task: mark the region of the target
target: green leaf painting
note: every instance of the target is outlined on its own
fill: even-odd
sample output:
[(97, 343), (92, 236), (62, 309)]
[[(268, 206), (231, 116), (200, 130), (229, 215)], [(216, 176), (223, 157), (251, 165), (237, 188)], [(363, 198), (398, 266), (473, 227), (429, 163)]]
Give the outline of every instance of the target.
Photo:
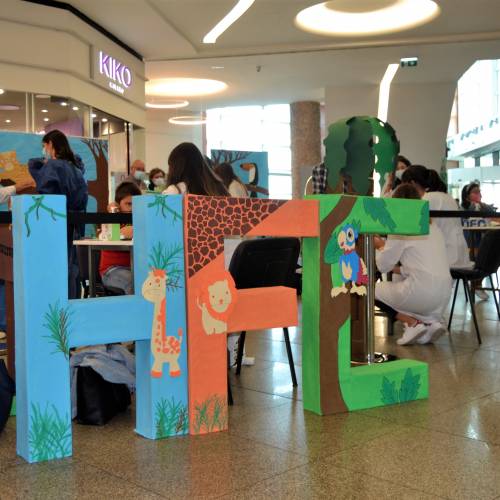
[(49, 304), (49, 310), (44, 316), (46, 322), (43, 326), (50, 331), (50, 335), (44, 336), (50, 343), (54, 344), (56, 349), (53, 353), (61, 352), (69, 361), (69, 337), (70, 319), (71, 315), (68, 304), (67, 308), (59, 307), (59, 302), (57, 302), (53, 305)]
[(57, 217), (66, 218), (66, 215), (58, 212), (44, 204), (43, 201), (45, 196), (44, 195), (40, 196), (33, 196), (32, 199), (34, 202), (32, 206), (24, 213), (25, 224), (27, 231), (27, 236), (30, 237), (31, 233), (30, 219), (30, 215), (34, 212), (36, 220), (40, 220), (40, 211), (42, 210), (49, 213), (52, 219), (55, 221)]
[(223, 430), (227, 427), (228, 419), (226, 398), (218, 395), (212, 395), (202, 402), (196, 405), (193, 420), (194, 433), (199, 433), (204, 432), (209, 433), (218, 430)]
[(173, 245), (168, 248), (161, 242), (159, 242), (153, 246), (151, 253), (149, 255), (149, 267), (156, 269), (160, 269), (166, 271), (167, 277), (167, 288), (176, 289), (181, 287), (181, 279), (183, 275), (183, 271), (179, 265), (179, 260), (183, 258), (183, 250), (181, 245)]
[(371, 216), (374, 221), (379, 222), (383, 225), (388, 228), (389, 232), (391, 233), (395, 232), (397, 226), (390, 213), (383, 198), (374, 198), (366, 197), (362, 199), (365, 212)]
[(163, 398), (156, 404), (155, 414), (156, 438), (163, 438), (176, 435), (186, 434), (188, 429), (188, 411), (186, 406), (181, 402), (176, 403), (173, 398), (169, 401)]
[(31, 404), (31, 415), (29, 433), (29, 443), (32, 454), (33, 461), (42, 461), (65, 457), (71, 455), (71, 423), (68, 415), (64, 418), (60, 416), (55, 406), (49, 407), (48, 403), (44, 411), (39, 404)]
[(164, 218), (170, 217), (173, 224), (174, 223), (182, 220), (181, 214), (170, 208), (167, 204), (167, 197), (164, 195), (156, 195), (154, 201), (148, 204), (148, 208), (156, 208), (156, 216), (160, 215)]
[(396, 386), (396, 381), (390, 381), (385, 375), (382, 380), (381, 395), (381, 399), (384, 404), (387, 405), (402, 403), (415, 400), (417, 398), (419, 389), (421, 385), (420, 382), (420, 374), (413, 375), (412, 369), (408, 368), (405, 373), (398, 390)]
[(340, 230), (335, 230), (332, 234), (325, 248), (324, 257), (325, 262), (329, 264), (334, 264), (338, 262), (343, 252), (338, 243), (338, 235)]

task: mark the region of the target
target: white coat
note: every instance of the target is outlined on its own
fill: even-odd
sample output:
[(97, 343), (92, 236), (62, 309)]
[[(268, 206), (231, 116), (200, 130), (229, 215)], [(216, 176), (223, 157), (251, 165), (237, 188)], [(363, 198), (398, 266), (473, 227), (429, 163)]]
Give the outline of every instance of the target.
[[(474, 264), (470, 261), (469, 252), (465, 238), (462, 225), (461, 218), (444, 218), (434, 217), (433, 222), (442, 232), (445, 242), (449, 265), (450, 268), (454, 267), (459, 268), (472, 268)], [(429, 192), (424, 194), (423, 199), (429, 201), (429, 210), (459, 210), (456, 201), (448, 194), (441, 192)]]
[(435, 224), (431, 224), (429, 235), (421, 236), (389, 236), (383, 249), (376, 251), (376, 263), (380, 272), (385, 273), (391, 271), (400, 261), (401, 265), (401, 280), (394, 282), (377, 282), (375, 289), (375, 298), (388, 305), (397, 311), (427, 323), (438, 321), (442, 321), (443, 314), (451, 296), (452, 286), (452, 280), (449, 270), (445, 244), (442, 233)]

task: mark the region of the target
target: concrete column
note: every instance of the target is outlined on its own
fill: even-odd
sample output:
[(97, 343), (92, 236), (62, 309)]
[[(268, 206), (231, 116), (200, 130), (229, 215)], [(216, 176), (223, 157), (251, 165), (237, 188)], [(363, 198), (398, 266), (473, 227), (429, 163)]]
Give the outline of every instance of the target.
[(292, 198), (301, 198), (303, 194), (305, 183), (310, 175), (311, 168), (321, 162), (321, 140), (320, 107), (319, 102), (311, 101), (304, 101), (300, 102), (291, 103), (290, 107), (291, 117), (290, 127), (291, 131), (291, 150), (292, 172)]

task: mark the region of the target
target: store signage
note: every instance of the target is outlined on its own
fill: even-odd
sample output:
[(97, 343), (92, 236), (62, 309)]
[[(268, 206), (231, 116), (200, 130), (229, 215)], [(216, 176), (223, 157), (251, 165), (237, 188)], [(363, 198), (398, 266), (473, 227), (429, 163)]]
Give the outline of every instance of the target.
[(102, 51), (99, 51), (99, 73), (105, 77), (108, 81), (108, 86), (115, 91), (121, 94), (124, 94), (125, 90), (129, 88), (132, 84), (132, 72), (126, 65)]
[(500, 141), (500, 117), (494, 117), (487, 122), (477, 126), (467, 131), (449, 138), (447, 141), (447, 146), (449, 150), (448, 158), (452, 158), (464, 156), (471, 152), (489, 145), (496, 142)]

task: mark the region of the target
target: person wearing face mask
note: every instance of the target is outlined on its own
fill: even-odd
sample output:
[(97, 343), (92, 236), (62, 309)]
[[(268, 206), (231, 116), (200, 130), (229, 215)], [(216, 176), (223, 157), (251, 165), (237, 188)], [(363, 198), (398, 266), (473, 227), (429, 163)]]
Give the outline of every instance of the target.
[(146, 183), (147, 179), (147, 175), (145, 171), (145, 164), (142, 160), (136, 159), (132, 164), (130, 168), (130, 175), (123, 180), (123, 182), (130, 182), (135, 183), (143, 192), (149, 188)]
[(404, 171), (411, 166), (411, 162), (405, 157), (401, 155), (397, 155), (397, 162), (395, 172), (387, 175), (386, 180), (381, 192), (381, 197), (391, 197), (392, 193), (402, 182), (402, 178)]
[(165, 189), (166, 185), (166, 174), (162, 169), (158, 168), (154, 168), (149, 172), (149, 176), (148, 191), (156, 191), (161, 192)]

